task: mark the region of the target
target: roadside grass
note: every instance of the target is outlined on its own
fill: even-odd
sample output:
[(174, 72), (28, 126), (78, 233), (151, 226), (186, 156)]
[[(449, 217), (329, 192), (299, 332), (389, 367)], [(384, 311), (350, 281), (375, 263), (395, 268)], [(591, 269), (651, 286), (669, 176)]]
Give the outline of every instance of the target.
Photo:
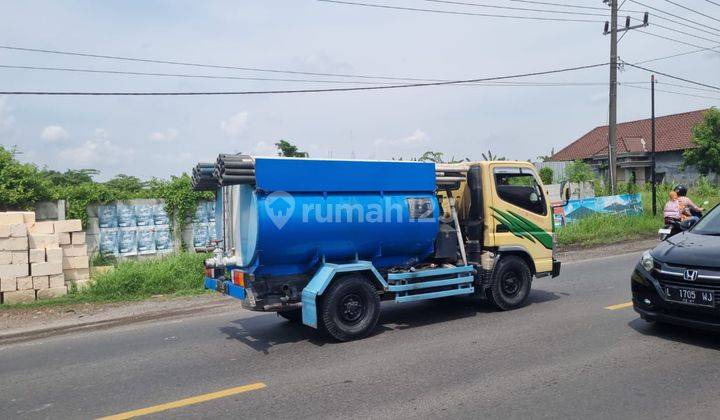
[(205, 293), (202, 282), (204, 273), (202, 263), (209, 255), (184, 252), (167, 255), (163, 257), (143, 260), (129, 260), (119, 261), (112, 270), (104, 273), (94, 273), (93, 280), (90, 287), (83, 290), (70, 290), (67, 296), (48, 300), (38, 301), (24, 304), (0, 305), (0, 311), (17, 308), (39, 308), (48, 306), (81, 304), (86, 303), (117, 302), (140, 301), (157, 295), (170, 296), (189, 296)]
[[(657, 216), (652, 216), (652, 200), (650, 191), (641, 191), (644, 213), (641, 215), (630, 216), (607, 214), (593, 215), (566, 226), (557, 230), (558, 246), (563, 247), (584, 247), (614, 243), (657, 236), (657, 232), (663, 225), (662, 211), (672, 188), (668, 183), (658, 186), (657, 199)], [(707, 212), (720, 202), (720, 188), (706, 182), (700, 182), (697, 186), (690, 189), (688, 195), (698, 206), (704, 207)], [(704, 205), (705, 200), (708, 204)]]

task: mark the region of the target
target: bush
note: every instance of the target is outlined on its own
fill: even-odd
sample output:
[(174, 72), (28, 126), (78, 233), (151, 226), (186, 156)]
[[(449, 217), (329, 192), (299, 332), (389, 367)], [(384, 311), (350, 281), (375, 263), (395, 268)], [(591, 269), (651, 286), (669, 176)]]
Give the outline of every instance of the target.
[(539, 174), (543, 184), (548, 185), (553, 183), (554, 173), (553, 169), (549, 167), (544, 167), (540, 169)]
[(568, 181), (575, 183), (578, 183), (592, 181), (594, 180), (594, 176), (590, 165), (586, 163), (581, 160), (576, 160), (576, 161), (566, 166), (565, 170)]
[(98, 275), (87, 291), (80, 293), (89, 295), (94, 298), (106, 300), (150, 297), (154, 295), (203, 290), (203, 261), (210, 256), (206, 254), (184, 253), (175, 253), (165, 257), (138, 261), (131, 260), (119, 262), (113, 270)]

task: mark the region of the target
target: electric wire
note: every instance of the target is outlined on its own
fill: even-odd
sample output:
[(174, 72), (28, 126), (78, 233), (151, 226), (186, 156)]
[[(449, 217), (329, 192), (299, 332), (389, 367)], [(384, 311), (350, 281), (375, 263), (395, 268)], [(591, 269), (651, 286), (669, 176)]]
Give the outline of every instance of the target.
[(190, 96), (213, 95), (248, 95), (281, 94), (315, 93), (383, 90), (434, 86), (455, 85), (468, 83), (487, 82), (562, 73), (607, 66), (608, 62), (595, 64), (518, 74), (442, 82), (437, 82), (402, 84), (379, 86), (346, 87), (338, 88), (316, 89), (281, 90), (247, 91), (208, 91), (160, 92), (93, 92), (71, 91), (0, 91), (0, 95), (44, 95), (67, 96)]
[(315, 0), (320, 2), (365, 7), (386, 9), (419, 12), (434, 13), (454, 15), (477, 16), (482, 17), (501, 18), (527, 20), (549, 21), (560, 22), (602, 23), (604, 21), (587, 19), (559, 18), (534, 16), (506, 15), (483, 13), (479, 13), (431, 9), (408, 7), (379, 4), (348, 1), (340, 0)]
[(675, 39), (661, 35), (637, 29), (636, 28), (636, 32), (642, 33), (648, 35), (659, 38), (669, 41), (689, 46), (701, 49), (715, 52), (720, 53), (720, 52), (713, 50), (717, 46), (710, 47), (706, 47), (691, 43)]
[(716, 21), (720, 23), (720, 19), (711, 16), (680, 4), (670, 0), (663, 0), (675, 6), (700, 15), (712, 20)]
[[(720, 97), (713, 97), (700, 95), (690, 94), (660, 89), (655, 88), (655, 92), (660, 92), (683, 96), (715, 100), (720, 101)], [(626, 87), (637, 89), (651, 90), (651, 88), (641, 86), (627, 85)]]
[(507, 6), (492, 5), (470, 2), (447, 0), (419, 0), (431, 3), (455, 5), (476, 7), (496, 9), (507, 10), (525, 11), (549, 13), (569, 15), (596, 16), (606, 17), (606, 14), (584, 12), (564, 11), (543, 9), (527, 8)]
[(624, 64), (637, 69), (643, 70), (647, 72), (661, 75), (677, 80), (692, 84), (709, 88), (720, 92), (720, 87), (700, 82), (695, 81), (685, 78), (662, 72), (645, 67), (635, 64), (624, 62)]
[(677, 15), (663, 10), (655, 7), (653, 7), (636, 0), (627, 0), (640, 6), (663, 13), (676, 18), (704, 27), (708, 29), (714, 30), (718, 30), (717, 28), (695, 21), (688, 18)]
[(634, 62), (634, 64), (644, 64), (652, 62), (664, 60), (668, 59), (682, 56), (689, 55), (705, 51), (720, 52), (720, 51), (716, 51), (720, 46), (713, 47), (701, 48), (693, 50), (666, 56)]

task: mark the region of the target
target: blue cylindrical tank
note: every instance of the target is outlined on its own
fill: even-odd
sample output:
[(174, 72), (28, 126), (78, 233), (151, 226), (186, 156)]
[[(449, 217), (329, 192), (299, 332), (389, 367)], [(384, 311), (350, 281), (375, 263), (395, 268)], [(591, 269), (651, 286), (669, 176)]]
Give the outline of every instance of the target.
[(438, 229), (439, 207), (435, 191), (435, 172), (433, 164), (413, 162), (343, 161), (299, 159), (256, 158), (255, 166), (256, 186), (243, 185), (239, 187), (237, 206), (237, 252), (240, 262), (258, 275), (286, 275), (307, 273), (321, 262), (342, 262), (357, 259), (372, 261), (377, 268), (413, 264), (421, 261), (432, 253)]

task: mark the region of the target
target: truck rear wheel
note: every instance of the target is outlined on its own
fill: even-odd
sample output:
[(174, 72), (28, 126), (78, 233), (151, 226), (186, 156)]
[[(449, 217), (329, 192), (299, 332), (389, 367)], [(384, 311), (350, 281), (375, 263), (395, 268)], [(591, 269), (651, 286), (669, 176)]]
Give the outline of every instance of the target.
[(331, 336), (339, 341), (348, 341), (364, 337), (371, 333), (375, 328), (379, 317), (380, 307), (380, 299), (374, 286), (364, 276), (353, 274), (336, 279), (324, 295), (319, 315), (325, 331)]
[(532, 274), (526, 262), (522, 258), (511, 255), (509, 256), (501, 257), (495, 270), (490, 290), (491, 296), (496, 306), (503, 310), (511, 310), (522, 306), (526, 303), (530, 293), (532, 277)]

